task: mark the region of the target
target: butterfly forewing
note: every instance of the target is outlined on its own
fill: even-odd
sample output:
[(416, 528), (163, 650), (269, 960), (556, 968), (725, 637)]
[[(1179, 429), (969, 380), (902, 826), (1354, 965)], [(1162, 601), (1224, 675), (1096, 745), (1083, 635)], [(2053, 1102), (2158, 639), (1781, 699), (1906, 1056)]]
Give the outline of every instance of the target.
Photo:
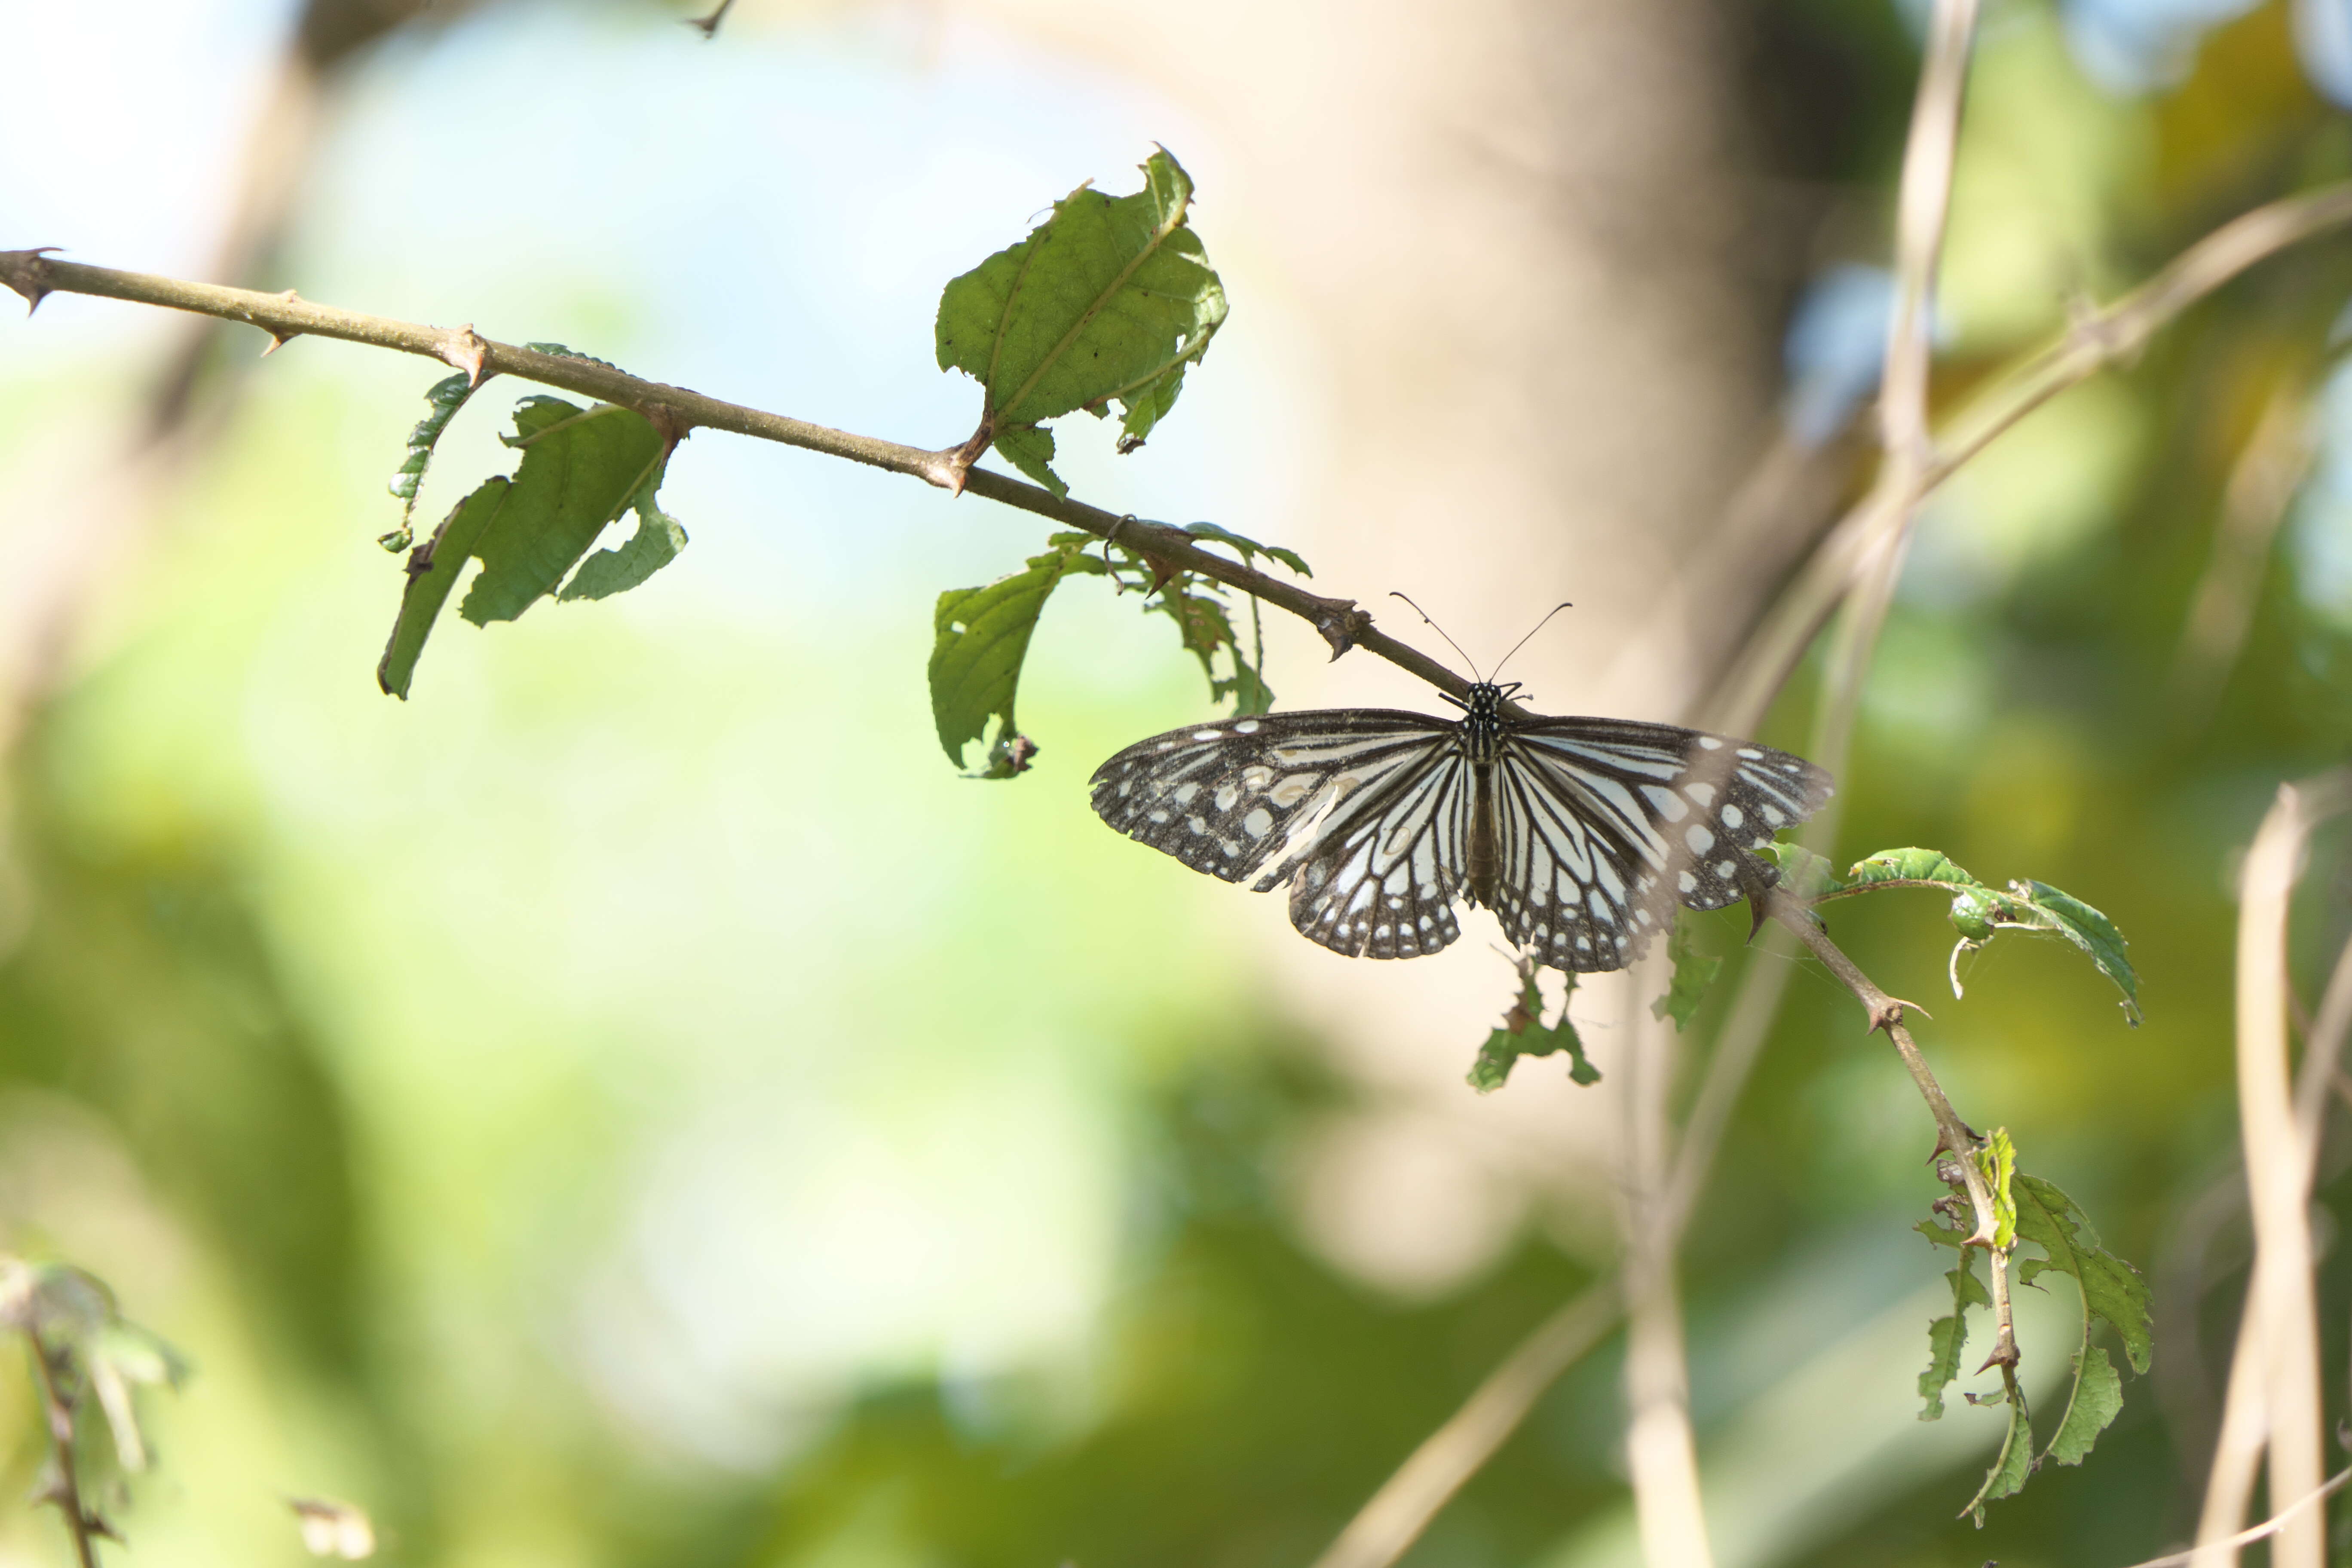
[(1310, 710), (1212, 722), (1151, 738), (1123, 750), (1097, 769), (1090, 784), (1095, 809), (1114, 828), (1224, 880), (1245, 881), (1273, 865), (1255, 890), (1267, 890), (1318, 857), (1351, 814), (1344, 808), (1381, 798), (1401, 773), (1452, 749), (1452, 723), (1402, 710)]
[(1094, 806), (1111, 826), (1207, 873), (1264, 891), (1288, 882), (1293, 924), (1314, 941), (1350, 956), (1408, 957), (1438, 951), (1461, 934), (1452, 902), (1471, 896), (1467, 859), (1478, 800), (1470, 731), (1484, 723), (1497, 861), (1491, 900), (1507, 937), (1545, 963), (1568, 971), (1616, 970), (1640, 956), (1679, 904), (1701, 910), (1724, 907), (1771, 875), (1748, 854), (1820, 807), (1832, 793), (1829, 775), (1789, 753), (1675, 727), (1598, 718), (1516, 719), (1501, 713), (1498, 689), (1474, 686), (1468, 723), (1386, 709), (1319, 710), (1210, 722), (1133, 744), (1103, 764), (1091, 780)]

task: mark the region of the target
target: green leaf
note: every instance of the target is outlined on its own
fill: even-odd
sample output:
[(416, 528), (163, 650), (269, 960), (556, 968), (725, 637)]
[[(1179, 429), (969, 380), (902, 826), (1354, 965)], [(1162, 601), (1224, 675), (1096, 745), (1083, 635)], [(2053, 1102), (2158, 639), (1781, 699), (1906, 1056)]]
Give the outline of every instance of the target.
[(388, 645), (378, 668), (379, 684), (383, 692), (406, 700), (418, 658), (452, 588), (481, 536), (504, 505), (512, 484), (509, 479), (492, 478), (457, 503), (426, 542), (413, 549), (407, 566), (408, 578)]
[(2009, 1399), (2010, 1419), (2000, 1453), (1979, 1490), (1961, 1512), (1981, 1529), (1986, 1503), (2013, 1495), (2021, 1490), (2032, 1468), (2033, 1444), (2029, 1417), (2022, 1401), (2012, 1396)]
[(405, 699), (423, 647), (467, 558), (485, 563), (459, 610), (474, 625), (517, 618), (541, 596), (552, 593), (608, 523), (633, 504), (641, 517), (635, 537), (583, 565), (562, 597), (599, 597), (635, 585), (675, 555), (686, 535), (655, 503), (667, 457), (667, 445), (649, 422), (633, 411), (604, 404), (585, 411), (560, 398), (534, 395), (517, 405), (514, 434), (500, 438), (525, 454), (515, 476), (489, 479), (457, 504), (429, 542), (411, 552), (402, 602), (378, 674), (383, 690)]
[(1585, 1055), (1580, 1039), (1568, 1017), (1578, 975), (1567, 972), (1567, 989), (1557, 1023), (1548, 1027), (1540, 1023), (1543, 1003), (1537, 979), (1538, 966), (1523, 959), (1519, 963), (1520, 986), (1501, 1025), (1491, 1032), (1466, 1076), (1466, 1081), (1482, 1095), (1503, 1086), (1519, 1057), (1542, 1057), (1564, 1050), (1570, 1058), (1570, 1079), (1586, 1087), (1600, 1080), (1601, 1074)]
[(1990, 1135), (1986, 1147), (1975, 1156), (1992, 1193), (1995, 1227), (1993, 1246), (2005, 1250), (2013, 1245), (2018, 1231), (2018, 1207), (2013, 1190), (2016, 1160), (2013, 1142), (2005, 1129), (1996, 1129)]
[(2137, 1005), (2137, 976), (2125, 954), (2126, 943), (2110, 920), (2095, 909), (2045, 883), (2032, 880), (2011, 883), (2012, 890), (2025, 899), (2046, 923), (2043, 929), (2052, 929), (2089, 955), (2095, 966), (2124, 992), (2122, 1006), (2128, 1022), (2137, 1026), (2142, 1017)]
[(1843, 886), (1831, 862), (1797, 843), (1775, 840), (1763, 845), (1753, 853), (1772, 859), (1780, 868), (1782, 888), (1793, 898), (1813, 900)]
[(929, 688), (939, 737), (950, 759), (961, 767), (966, 744), (987, 734), (992, 718), (997, 721), (997, 734), (980, 778), (1004, 778), (1024, 770), (1035, 749), (1018, 731), (1013, 709), (1024, 659), (1039, 615), (1063, 576), (1089, 559), (1077, 545), (1069, 543), (1031, 559), (1024, 570), (982, 587), (943, 592), (935, 608), (935, 642), (929, 667)]
[(516, 434), (500, 438), (524, 454), (507, 497), (472, 551), (484, 565), (459, 607), (460, 616), (478, 626), (517, 618), (539, 599), (552, 593), (605, 527), (640, 497), (657, 488), (667, 450), (664, 440), (644, 416), (616, 405), (599, 405), (585, 411), (561, 398), (541, 395), (525, 399), (516, 409)]
[(600, 365), (605, 368), (619, 371), (622, 367), (592, 355), (572, 350), (562, 344), (551, 342), (529, 342), (524, 346), (529, 350), (559, 357), (569, 358)]
[(1187, 226), (1192, 183), (1172, 156), (1160, 149), (1144, 164), (1145, 189), (1116, 199), (1084, 186), (1055, 205), (1053, 215), (1025, 237), (950, 282), (942, 292), (936, 325), (937, 359), (942, 370), (962, 370), (984, 386), (984, 431), (1037, 425), (1079, 408), (1101, 414), (1116, 399), (1127, 408), (1121, 450), (1138, 445), (1174, 404), (1185, 366), (1200, 358), (1228, 310), (1223, 289), (1196, 233)]
[(1058, 499), (1066, 499), (1068, 487), (1050, 467), (1056, 447), (1052, 432), (1034, 424), (1001, 429), (994, 437), (993, 447), (1032, 480), (1044, 487)]
[(401, 526), (378, 540), (389, 551), (409, 549), (412, 537), (411, 520), (419, 488), (440, 437), (478, 387), (463, 373), (438, 381), (425, 393), (429, 411), (409, 434), (405, 457), (389, 483), (390, 493), (404, 501)]
[(2056, 935), (2077, 946), (2124, 994), (2122, 1005), (2127, 1022), (2136, 1026), (2141, 1021), (2136, 975), (2126, 955), (2126, 943), (2111, 921), (2099, 910), (2047, 884), (2032, 880), (2011, 881), (2007, 891), (1995, 890), (1937, 850), (1912, 847), (1882, 851), (1855, 863), (1844, 878), (1805, 896), (1817, 900), (1893, 887), (1931, 887), (1952, 894), (1950, 917), (1966, 947), (1979, 946), (2001, 930), (2014, 930)]
[[(2132, 1265), (2103, 1249), (2087, 1216), (2063, 1192), (2047, 1181), (2021, 1173), (2015, 1178), (2018, 1237), (2039, 1246), (2048, 1257), (2047, 1266), (2076, 1278), (2086, 1312), (2106, 1321), (2116, 1331), (2134, 1372), (2146, 1373), (2152, 1348), (2151, 1297), (2146, 1281)], [(2021, 1270), (2021, 1282), (2031, 1279)]]
[(2087, 1457), (2101, 1432), (2111, 1424), (2123, 1406), (2121, 1379), (2104, 1347), (2086, 1346), (2073, 1356), (2074, 1384), (2068, 1406), (2043, 1456), (2063, 1465), (2078, 1465)]
[(1287, 566), (1302, 576), (1312, 577), (1311, 570), (1297, 553), (1285, 547), (1265, 545), (1209, 522), (1199, 522), (1188, 526), (1186, 531), (1196, 538), (1221, 542), (1234, 548), (1244, 564), (1249, 564), (1255, 555), (1263, 554)]
[[(1925, 1401), (1919, 1420), (1937, 1420), (1944, 1414), (1943, 1391), (1960, 1375), (1960, 1355), (1966, 1341), (1966, 1310), (1971, 1306), (1991, 1307), (1991, 1300), (1983, 1283), (1973, 1273), (1974, 1252), (1962, 1248), (1960, 1262), (1945, 1275), (1953, 1290), (1953, 1310), (1950, 1315), (1934, 1320), (1929, 1324), (1930, 1363), (1918, 1378), (1918, 1391)], [(1922, 1226), (1932, 1231), (1938, 1227)]]
[(557, 595), (559, 601), (602, 598), (634, 588), (677, 556), (688, 541), (684, 528), (655, 504), (649, 494), (641, 494), (635, 505), (639, 520), (635, 531), (621, 546), (601, 550), (586, 557)]
[(1706, 992), (1722, 967), (1722, 958), (1706, 954), (1699, 945), (1691, 921), (1686, 917), (1678, 919), (1670, 938), (1668, 952), (1675, 966), (1669, 992), (1651, 1003), (1654, 1018), (1673, 1017), (1678, 1033), (1685, 1029), (1703, 1001)]

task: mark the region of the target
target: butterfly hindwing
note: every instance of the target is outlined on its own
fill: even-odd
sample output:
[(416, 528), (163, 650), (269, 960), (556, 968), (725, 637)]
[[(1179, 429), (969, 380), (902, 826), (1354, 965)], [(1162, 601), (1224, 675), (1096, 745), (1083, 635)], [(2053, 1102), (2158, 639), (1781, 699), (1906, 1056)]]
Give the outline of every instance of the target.
[(1748, 854), (1820, 807), (1832, 794), (1830, 776), (1800, 757), (1742, 742), (1670, 726), (1615, 720), (1570, 717), (1512, 726), (1497, 766), (1497, 835), (1504, 850), (1497, 913), (1507, 937), (1556, 968), (1612, 970), (1637, 959), (1672, 919), (1675, 904), (1699, 910), (1719, 909), (1745, 896), (1748, 881), (1771, 878)]

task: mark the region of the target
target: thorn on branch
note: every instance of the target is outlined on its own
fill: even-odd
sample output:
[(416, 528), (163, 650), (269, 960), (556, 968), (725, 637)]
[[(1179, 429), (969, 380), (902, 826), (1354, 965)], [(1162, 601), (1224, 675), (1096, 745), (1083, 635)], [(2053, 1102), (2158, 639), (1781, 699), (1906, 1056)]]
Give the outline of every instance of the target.
[(1895, 997), (1882, 995), (1869, 1005), (1870, 1020), (1869, 1028), (1873, 1031), (1890, 1031), (1903, 1024), (1906, 1009), (1915, 1011), (1932, 1021), (1932, 1014), (1916, 1003)]
[(470, 387), (478, 388), (485, 378), (485, 367), (488, 347), (488, 342), (478, 334), (470, 323), (446, 334), (438, 351), (439, 356), (453, 368), (467, 374)]
[(701, 32), (706, 40), (714, 37), (721, 22), (736, 0), (721, 0), (716, 8), (706, 16), (686, 19), (686, 25)]
[(58, 250), (58, 247), (40, 247), (26, 250), (0, 253), (0, 280), (27, 300), (27, 317), (31, 315), (44, 298), (52, 291), (45, 280), (46, 269), (45, 256)]
[(1324, 600), (1312, 622), (1332, 648), (1331, 659), (1335, 661), (1356, 645), (1357, 641), (1372, 626), (1372, 616), (1357, 607), (1354, 600)]

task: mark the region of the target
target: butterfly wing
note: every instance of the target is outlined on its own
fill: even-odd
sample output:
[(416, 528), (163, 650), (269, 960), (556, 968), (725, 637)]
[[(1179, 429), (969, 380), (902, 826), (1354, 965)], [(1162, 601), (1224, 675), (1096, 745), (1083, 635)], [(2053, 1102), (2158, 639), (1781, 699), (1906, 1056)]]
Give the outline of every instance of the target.
[(1507, 938), (1554, 967), (1582, 971), (1618, 969), (1638, 958), (1679, 903), (1700, 910), (1723, 907), (1744, 896), (1743, 880), (1757, 874), (1747, 854), (1820, 808), (1834, 792), (1830, 775), (1799, 757), (1744, 742), (1664, 725), (1591, 718), (1564, 718), (1512, 726), (1505, 737), (1496, 772), (1499, 868), (1496, 912)]
[(1460, 935), (1451, 905), (1460, 886), (1469, 808), (1455, 722), (1400, 710), (1306, 710), (1206, 723), (1141, 741), (1106, 761), (1090, 781), (1094, 806), (1108, 825), (1206, 873), (1234, 882), (1254, 879), (1257, 892), (1292, 882), (1291, 916), (1301, 934), (1349, 956), (1402, 957), (1434, 952)]

